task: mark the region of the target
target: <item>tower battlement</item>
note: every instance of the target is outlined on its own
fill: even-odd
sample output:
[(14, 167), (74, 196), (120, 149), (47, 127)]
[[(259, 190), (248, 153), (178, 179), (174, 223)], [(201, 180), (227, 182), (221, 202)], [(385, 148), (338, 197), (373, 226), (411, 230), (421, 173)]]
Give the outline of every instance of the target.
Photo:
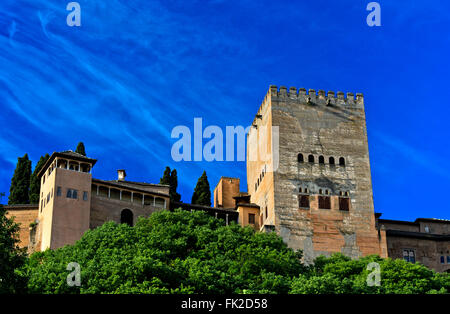
[[(335, 108), (339, 108), (349, 110), (355, 109), (360, 110), (364, 110), (364, 97), (362, 93), (357, 93), (349, 92), (345, 93), (341, 91), (336, 92), (332, 91), (325, 92), (325, 90), (320, 90), (310, 89), (291, 87), (289, 89), (285, 86), (270, 85), (269, 89), (265, 96), (263, 101), (257, 112), (257, 116), (261, 115), (264, 107), (268, 100), (275, 101), (288, 101), (304, 105), (310, 105), (323, 106)], [(253, 125), (257, 121), (256, 116), (253, 121)]]
[(363, 108), (364, 102), (364, 98), (362, 93), (356, 93), (356, 98), (354, 93), (350, 92), (345, 93), (341, 91), (336, 92), (332, 91), (328, 91), (327, 93), (323, 90), (319, 90), (311, 89), (307, 90), (303, 88), (290, 87), (288, 90), (286, 86), (280, 86), (279, 88), (275, 85), (271, 85), (267, 94), (266, 97), (295, 99), (300, 103), (310, 103), (320, 105), (325, 105), (360, 108)]

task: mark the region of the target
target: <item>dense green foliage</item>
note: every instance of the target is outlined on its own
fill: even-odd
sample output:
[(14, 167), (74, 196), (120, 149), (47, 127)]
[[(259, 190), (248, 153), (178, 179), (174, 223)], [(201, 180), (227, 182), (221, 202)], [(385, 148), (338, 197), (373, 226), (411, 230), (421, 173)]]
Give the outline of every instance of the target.
[(11, 181), (10, 192), (8, 204), (29, 204), (29, 194), (31, 171), (31, 162), (29, 159), (27, 154), (25, 154), (24, 157), (19, 157), (14, 174)]
[(50, 157), (49, 154), (44, 155), (46, 156), (41, 156), (38, 162), (35, 167), (30, 179), (29, 198), (29, 200), (31, 204), (35, 204), (39, 203), (40, 195), (40, 189), (41, 183), (40, 179), (37, 175), (40, 170), (45, 163)]
[(181, 195), (176, 191), (178, 186), (177, 172), (175, 168), (171, 171), (170, 167), (167, 166), (164, 171), (163, 176), (160, 180), (160, 184), (170, 185), (169, 192), (171, 202), (180, 202), (181, 198)]
[[(312, 266), (305, 267), (300, 261), (301, 254), (287, 247), (280, 237), (274, 233), (258, 233), (249, 227), (243, 228), (235, 224), (225, 226), (224, 222), (199, 211), (192, 212), (177, 210), (153, 213), (149, 218), (140, 218), (135, 227), (109, 222), (98, 228), (88, 231), (77, 243), (56, 250), (34, 253), (18, 273), (28, 278), (28, 292), (33, 293), (248, 293), (291, 293), (295, 294), (376, 293), (448, 293), (450, 289), (450, 275), (436, 273), (419, 264), (413, 264), (401, 260), (381, 259), (375, 255), (353, 260), (338, 253), (328, 258), (318, 257)], [(67, 283), (67, 277), (72, 270), (66, 270), (70, 262), (77, 262), (81, 268), (81, 285), (70, 287)], [(380, 286), (369, 286), (366, 282), (373, 270), (366, 268), (370, 262), (376, 262), (380, 267)]]
[(206, 173), (206, 171), (204, 171), (200, 178), (199, 178), (193, 193), (192, 199), (191, 203), (200, 205), (211, 206), (211, 194), (210, 187)]
[[(450, 289), (450, 277), (448, 273), (440, 274), (435, 272), (418, 263), (414, 264), (400, 259), (383, 259), (377, 256), (368, 256), (355, 260), (353, 260), (341, 254), (335, 254), (329, 258), (318, 257), (315, 261), (309, 272), (302, 274), (293, 280), (291, 293), (300, 294), (336, 294), (340, 293), (351, 294), (414, 294), (437, 293), (449, 293)], [(380, 268), (380, 285), (368, 286), (367, 279), (374, 269), (367, 269), (368, 263), (375, 262), (379, 264)]]
[(18, 236), (19, 226), (14, 220), (6, 217), (6, 211), (0, 203), (0, 293), (12, 293), (23, 292), (25, 286), (25, 282), (21, 276), (15, 271), (25, 263), (25, 251), (18, 247), (19, 240)]
[(75, 152), (84, 156), (86, 156), (85, 147), (83, 142), (79, 142), (78, 144)]
[[(249, 227), (243, 228), (235, 224), (225, 226), (223, 221), (215, 219), (201, 212), (191, 212), (177, 210), (174, 212), (164, 211), (152, 214), (150, 218), (140, 218), (135, 227), (109, 222), (94, 230), (89, 231), (74, 245), (55, 250), (50, 250), (33, 254), (29, 260), (26, 271), (29, 275), (29, 288), (32, 293), (241, 293), (246, 289), (253, 292), (287, 293), (290, 288), (289, 279), (304, 268), (300, 262), (297, 253), (286, 247), (281, 238), (275, 234), (256, 233)], [(81, 287), (69, 287), (65, 282), (69, 273), (66, 269), (69, 262), (77, 262), (81, 267)]]

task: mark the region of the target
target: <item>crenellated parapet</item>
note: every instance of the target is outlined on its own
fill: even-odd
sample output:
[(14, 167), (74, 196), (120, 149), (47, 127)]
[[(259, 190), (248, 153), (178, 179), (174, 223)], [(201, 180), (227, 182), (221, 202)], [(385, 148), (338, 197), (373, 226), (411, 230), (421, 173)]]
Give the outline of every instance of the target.
[(333, 91), (328, 91), (327, 93), (323, 90), (318, 90), (317, 92), (313, 89), (306, 90), (305, 88), (301, 88), (291, 87), (288, 89), (284, 86), (277, 87), (276, 85), (271, 85), (267, 94), (266, 97), (271, 97), (272, 101), (274, 98), (283, 99), (289, 99), (298, 101), (299, 103), (321, 105), (349, 108), (364, 108), (364, 98), (362, 93), (357, 93), (355, 98), (355, 94), (351, 92), (346, 93), (339, 91), (336, 93)]

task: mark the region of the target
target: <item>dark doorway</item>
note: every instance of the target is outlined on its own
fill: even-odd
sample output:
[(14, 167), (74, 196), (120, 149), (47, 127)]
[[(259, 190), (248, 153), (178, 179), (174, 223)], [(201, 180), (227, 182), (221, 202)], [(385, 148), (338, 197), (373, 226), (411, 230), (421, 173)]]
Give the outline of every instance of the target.
[(121, 213), (121, 222), (122, 224), (126, 224), (130, 226), (133, 226), (133, 215), (132, 211), (128, 209), (123, 209)]

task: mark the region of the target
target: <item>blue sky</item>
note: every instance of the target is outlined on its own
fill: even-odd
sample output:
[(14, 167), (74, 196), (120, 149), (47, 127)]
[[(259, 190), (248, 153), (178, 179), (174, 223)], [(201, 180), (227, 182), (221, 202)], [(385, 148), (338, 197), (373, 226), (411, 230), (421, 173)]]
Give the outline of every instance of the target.
[(445, 122), (450, 111), (448, 95), (450, 43), (450, 5), (445, 1), (381, 1), (381, 27), (367, 27), (367, 1), (352, 0), (340, 1), (219, 1), (134, 1), (128, 0), (78, 1), (81, 7), (81, 27), (66, 26), (66, 1), (42, 1), (1, 0), (0, 5), (0, 191), (8, 192), (17, 157), (28, 153), (34, 165), (42, 154), (75, 148), (79, 141), (84, 141), (88, 155), (99, 160), (94, 170), (94, 176), (103, 179), (116, 179), (116, 169), (125, 168), (129, 179), (157, 183), (166, 165), (177, 168), (182, 200), (189, 202), (198, 177), (206, 169), (212, 190), (221, 175), (241, 177), (241, 190), (246, 190), (245, 162), (173, 162), (170, 152), (174, 140), (170, 138), (171, 129), (178, 125), (192, 126), (195, 117), (202, 117), (204, 125), (249, 125), (270, 84), (349, 92), (363, 92), (365, 98), (375, 209), (386, 218), (412, 220), (418, 217), (450, 218), (448, 203), (443, 201), (450, 189), (449, 133)]

